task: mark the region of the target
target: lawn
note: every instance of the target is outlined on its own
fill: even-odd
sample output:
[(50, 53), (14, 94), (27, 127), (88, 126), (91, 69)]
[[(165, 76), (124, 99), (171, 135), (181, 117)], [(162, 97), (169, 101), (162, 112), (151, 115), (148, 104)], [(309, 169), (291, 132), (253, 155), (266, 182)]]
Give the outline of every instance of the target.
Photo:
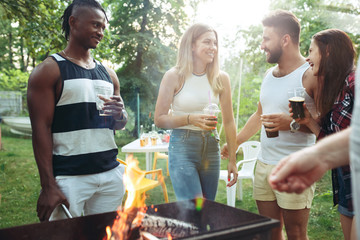
[[(33, 156), (31, 139), (17, 136), (12, 134), (7, 127), (2, 124), (2, 149), (0, 152), (0, 228), (4, 228), (39, 222), (36, 215), (36, 204), (40, 188), (39, 183), (39, 177), (35, 161)], [(327, 240), (343, 239), (339, 220), (339, 216), (336, 210), (332, 205), (332, 198), (330, 174), (329, 173), (317, 183), (316, 194), (310, 214), (308, 237), (312, 240), (328, 239)], [(250, 180), (243, 180), (243, 201), (236, 200), (236, 207), (245, 210), (252, 212), (257, 213), (256, 204), (252, 197), (252, 185)], [(163, 194), (160, 186), (148, 192), (146, 203), (147, 205), (164, 203)], [(158, 160), (158, 167), (163, 169), (170, 202), (176, 201), (170, 178), (166, 176), (166, 161)], [(219, 184), (216, 201), (221, 203), (226, 204), (226, 186), (222, 180)], [(145, 165), (144, 154), (135, 154), (139, 161), (141, 169), (145, 169)], [(226, 161), (222, 161), (222, 169), (226, 169)], [(124, 154), (119, 151), (119, 157), (124, 159)]]

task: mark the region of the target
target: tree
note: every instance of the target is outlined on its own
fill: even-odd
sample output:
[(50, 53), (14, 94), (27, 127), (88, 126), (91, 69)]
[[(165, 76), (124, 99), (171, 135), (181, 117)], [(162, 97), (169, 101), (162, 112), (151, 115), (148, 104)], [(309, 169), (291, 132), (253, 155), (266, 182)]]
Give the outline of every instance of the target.
[[(360, 47), (359, 24), (353, 24), (360, 21), (356, 14), (360, 12), (360, 2), (355, 5), (349, 5), (349, 1), (344, 0), (340, 1), (331, 0), (327, 1), (323, 0), (296, 0), (290, 2), (286, 0), (273, 0), (270, 5), (270, 9), (285, 9), (291, 11), (299, 18), (302, 30), (300, 40), (301, 53), (306, 57), (310, 43), (311, 38), (315, 33), (328, 28), (340, 28), (349, 34), (353, 41), (359, 54)], [(240, 57), (244, 62), (244, 66), (242, 76), (240, 111), (240, 126), (244, 125), (249, 116), (256, 110), (261, 82), (266, 70), (273, 65), (266, 63), (265, 54), (261, 51), (260, 46), (262, 39), (262, 25), (257, 26), (250, 26), (247, 30), (241, 29), (236, 33), (236, 37), (233, 42), (228, 43), (229, 47), (233, 49), (232, 45), (242, 39), (245, 41), (245, 48), (232, 56), (224, 63), (224, 69), (230, 74), (230, 78), (236, 81), (232, 83), (233, 89), (235, 86), (233, 97), (233, 102), (236, 103), (236, 98), (239, 93), (237, 91), (237, 82), (239, 74)], [(236, 114), (236, 106), (234, 103), (234, 113)]]
[(2, 36), (2, 44), (0, 48), (0, 62), (1, 60), (0, 70), (11, 67), (20, 69), (25, 73), (29, 66), (34, 67), (39, 62), (45, 59), (51, 51), (57, 50), (64, 46), (65, 42), (60, 33), (60, 17), (65, 5), (63, 1), (55, 0), (42, 1), (40, 0), (5, 0), (0, 2), (0, 12), (2, 20), (2, 26), (0, 33)]
[[(180, 0), (134, 0), (130, 1), (126, 0), (105, 0), (104, 4), (110, 12), (111, 16), (110, 24), (110, 28), (112, 39), (110, 46), (112, 50), (111, 57), (111, 61), (118, 63), (119, 67), (117, 71), (121, 86), (121, 92), (125, 102), (135, 113), (137, 110), (136, 93), (140, 94), (141, 103), (140, 110), (141, 114), (140, 119), (136, 118), (135, 125), (136, 127), (138, 120), (148, 127), (151, 126), (153, 119), (150, 113), (154, 111), (158, 88), (162, 77), (165, 71), (175, 64), (176, 52), (176, 44), (179, 39), (186, 21), (186, 16), (184, 10), (184, 3)], [(137, 137), (137, 129), (133, 128), (133, 135)]]

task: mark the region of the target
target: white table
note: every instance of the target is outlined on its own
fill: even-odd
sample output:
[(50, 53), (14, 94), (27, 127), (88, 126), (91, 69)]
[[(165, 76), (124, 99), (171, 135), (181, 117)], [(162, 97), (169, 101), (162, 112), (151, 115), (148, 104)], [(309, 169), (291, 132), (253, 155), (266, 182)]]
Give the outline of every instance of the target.
[(146, 159), (146, 171), (152, 170), (152, 153), (157, 152), (168, 152), (168, 148), (169, 144), (167, 143), (163, 143), (158, 138), (157, 145), (153, 146), (151, 146), (151, 141), (149, 141), (149, 144), (143, 147), (140, 146), (140, 139), (137, 139), (132, 142), (129, 143), (121, 148), (121, 151), (126, 153), (126, 157), (127, 157), (129, 153), (145, 153)]

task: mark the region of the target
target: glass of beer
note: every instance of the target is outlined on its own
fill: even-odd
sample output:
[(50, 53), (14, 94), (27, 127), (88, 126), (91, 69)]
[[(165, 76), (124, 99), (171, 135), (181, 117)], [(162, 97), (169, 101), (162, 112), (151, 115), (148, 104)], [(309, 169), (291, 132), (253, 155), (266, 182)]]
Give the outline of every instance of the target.
[(148, 145), (149, 144), (149, 140), (148, 142), (149, 138), (148, 134), (145, 134), (145, 145)]
[(304, 118), (305, 117), (303, 105), (305, 100), (305, 88), (301, 87), (297, 87), (299, 88), (295, 88), (288, 91), (289, 101), (290, 102), (293, 114), (293, 119), (302, 118)]
[(143, 147), (147, 146), (148, 144), (148, 137), (149, 139), (148, 134), (144, 133), (140, 136), (140, 146)]
[(144, 137), (141, 137), (140, 140), (140, 146), (142, 147), (146, 146), (146, 141)]
[(158, 137), (156, 135), (152, 135), (150, 138), (151, 140), (151, 144), (152, 146), (156, 146), (157, 145), (157, 141)]
[(267, 129), (271, 129), (275, 127), (265, 127), (266, 134), (268, 138), (272, 138), (280, 136), (279, 135), (279, 131), (271, 131), (273, 132), (267, 131)]
[[(269, 131), (267, 130), (271, 129), (275, 127), (269, 127), (264, 125), (265, 130), (266, 134), (267, 137), (270, 138), (278, 137), (279, 135), (279, 131)], [(266, 124), (273, 123), (271, 122), (263, 122)]]

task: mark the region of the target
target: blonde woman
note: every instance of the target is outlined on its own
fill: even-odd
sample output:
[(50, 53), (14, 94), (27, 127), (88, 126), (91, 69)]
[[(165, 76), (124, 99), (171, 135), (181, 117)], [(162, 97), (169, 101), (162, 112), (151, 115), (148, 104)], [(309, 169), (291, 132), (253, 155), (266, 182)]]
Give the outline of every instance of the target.
[[(215, 200), (218, 183), (220, 166), (220, 149), (214, 116), (203, 113), (203, 109), (211, 102), (221, 106), (222, 117), (229, 151), (228, 176), (231, 180), (227, 186), (235, 184), (237, 180), (236, 155), (236, 132), (232, 107), (232, 102), (229, 77), (227, 73), (220, 71), (218, 56), (218, 39), (217, 32), (209, 26), (204, 24), (195, 24), (186, 30), (181, 39), (176, 66), (165, 73), (160, 86), (155, 112), (155, 123), (158, 127), (172, 129), (169, 147), (169, 171), (177, 200), (185, 200), (200, 197)], [(172, 115), (167, 114), (172, 104)]]

